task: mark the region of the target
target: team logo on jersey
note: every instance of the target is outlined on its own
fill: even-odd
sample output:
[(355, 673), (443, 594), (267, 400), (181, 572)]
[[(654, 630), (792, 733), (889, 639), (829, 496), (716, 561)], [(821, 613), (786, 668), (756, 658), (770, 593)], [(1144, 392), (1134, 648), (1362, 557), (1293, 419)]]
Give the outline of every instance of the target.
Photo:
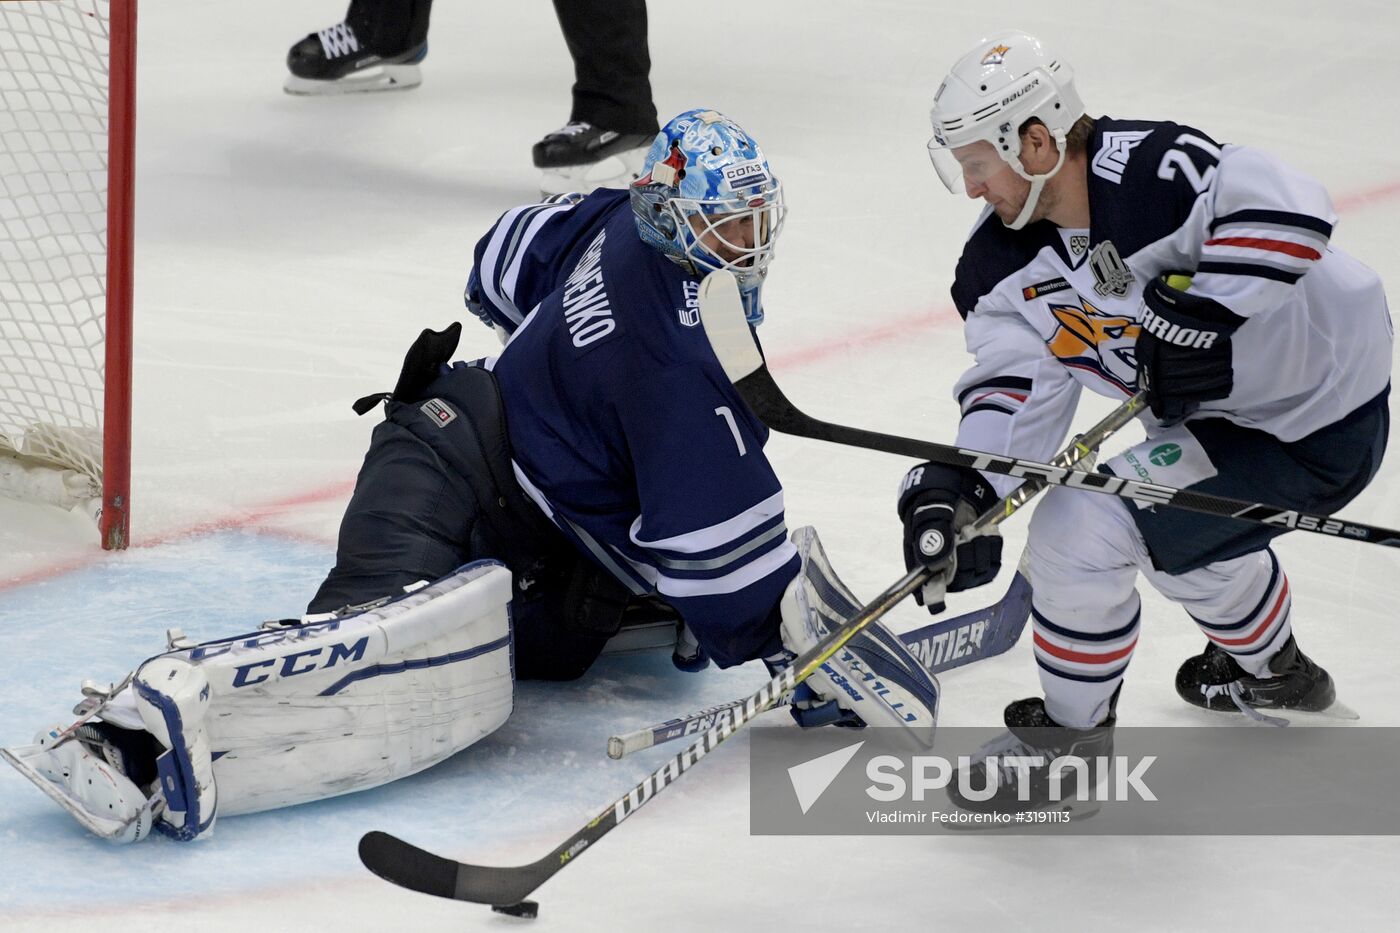
[(1087, 301), (1080, 303), (1049, 304), (1049, 309), (1057, 326), (1046, 343), (1049, 350), (1067, 367), (1090, 372), (1122, 390), (1131, 393), (1136, 377), (1135, 343), (1141, 327), (1131, 318), (1106, 314)]
[(987, 51), (981, 59), (979, 64), (986, 65), (999, 65), (1003, 63), (1005, 54), (1010, 51), (1010, 48), (1004, 45), (998, 44)]
[(1076, 258), (1082, 256), (1089, 246), (1089, 235), (1077, 234), (1069, 237), (1069, 248), (1072, 255)]
[(1123, 175), (1131, 151), (1149, 135), (1151, 131), (1108, 131), (1103, 134), (1100, 148), (1091, 161), (1091, 169), (1095, 175), (1115, 184), (1121, 184)]
[(676, 309), (680, 324), (685, 327), (695, 327), (700, 323), (699, 298), (700, 282), (688, 281), (683, 283), (685, 298), (685, 307)]
[(1088, 261), (1096, 283), (1095, 290), (1100, 296), (1106, 297), (1110, 295), (1119, 298), (1126, 297), (1134, 284), (1133, 274), (1124, 261), (1111, 241), (1105, 240), (1096, 246), (1090, 254)]
[(1043, 296), (1070, 288), (1069, 282), (1062, 277), (1024, 287), (1022, 291), (1024, 301), (1030, 301)]
[(456, 412), (448, 405), (439, 399), (433, 398), (421, 405), (420, 410), (426, 415), (441, 429), (457, 418)]
[(1156, 466), (1169, 466), (1177, 462), (1182, 454), (1182, 448), (1174, 443), (1166, 443), (1152, 449), (1148, 457), (1149, 462)]

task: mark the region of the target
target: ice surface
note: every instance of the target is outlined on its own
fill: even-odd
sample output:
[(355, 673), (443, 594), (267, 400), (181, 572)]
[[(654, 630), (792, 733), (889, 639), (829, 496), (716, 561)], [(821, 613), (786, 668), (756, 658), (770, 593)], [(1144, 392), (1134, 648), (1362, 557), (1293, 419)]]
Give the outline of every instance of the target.
[[(0, 504), (1, 741), (12, 744), (65, 717), (83, 677), (114, 679), (160, 646), (167, 626), (210, 638), (298, 612), (331, 560), (335, 527), (375, 417), (354, 418), (351, 400), (391, 386), (404, 349), (419, 329), (458, 319), (472, 244), (499, 212), (535, 196), (528, 146), (567, 117), (570, 65), (549, 4), (439, 3), (422, 88), (402, 94), (314, 100), (282, 95), (283, 55), (293, 40), (342, 16), (341, 4), (146, 0), (142, 7), (139, 82), (134, 550), (103, 556), (84, 520), (21, 504)], [(1041, 35), (1074, 65), (1090, 112), (1193, 123), (1221, 140), (1262, 144), (1325, 181), (1342, 214), (1334, 242), (1399, 281), (1400, 134), (1391, 111), (1400, 73), (1392, 42), (1400, 16), (1392, 2), (1357, 0), (1323, 10), (1301, 1), (934, 4), (919, 0), (832, 3), (762, 0), (740, 8), (651, 0), (653, 78), (662, 115), (704, 104), (732, 114), (760, 139), (787, 187), (791, 213), (766, 294), (765, 342), (776, 375), (798, 405), (821, 418), (939, 439), (950, 437), (957, 413), (949, 391), (966, 358), (947, 293), (953, 262), (977, 207), (945, 193), (924, 156), (927, 107), (945, 68), (981, 35), (1013, 25)], [(1291, 930), (1393, 924), (1390, 882), (1400, 864), (1400, 844), (1389, 838), (769, 838), (748, 836), (747, 741), (741, 734), (542, 890), (539, 930), (941, 928), (1172, 930), (1227, 922)], [(185, 847), (158, 838), (121, 850), (89, 838), (16, 774), (0, 773), (0, 926), (9, 929), (500, 929), (523, 921), (392, 889), (359, 868), (353, 846), (362, 829), (383, 828), (452, 855), (504, 865), (536, 859), (670, 752), (614, 763), (603, 756), (606, 735), (741, 694), (763, 676), (750, 669), (687, 678), (662, 659), (608, 660), (580, 684), (522, 687), (517, 715), (499, 733), (438, 768), (386, 788), (282, 812), (225, 820), (209, 842)], [(1298, 636), (1368, 725), (1400, 725), (1394, 551), (1296, 535), (1279, 544), (1292, 582)], [(835, 564), (859, 595), (871, 597), (901, 573), (893, 495), (904, 461), (775, 436), (768, 450), (787, 488), (790, 525), (816, 524)], [(1125, 725), (1215, 723), (1174, 698), (1170, 675), (1202, 639), (1180, 612), (1145, 590), (1143, 633), (1119, 710)], [(1037, 690), (1026, 643), (1004, 657), (945, 677), (943, 723), (995, 723), (1005, 702)], [(1391, 463), (1346, 515), (1400, 527), (1400, 471)], [(463, 358), (495, 352), (494, 337), (468, 321)], [(1004, 583), (953, 601), (956, 612), (990, 598)], [(927, 618), (905, 605), (891, 619), (910, 627)], [(1010, 548), (1024, 540), (1024, 519), (1006, 528)], [(1105, 409), (1086, 404), (1084, 425)]]

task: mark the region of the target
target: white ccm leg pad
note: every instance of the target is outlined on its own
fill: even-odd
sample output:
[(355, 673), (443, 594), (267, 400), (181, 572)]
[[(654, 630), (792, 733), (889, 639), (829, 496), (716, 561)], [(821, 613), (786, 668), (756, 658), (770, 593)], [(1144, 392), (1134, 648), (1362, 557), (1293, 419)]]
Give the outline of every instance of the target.
[[(868, 726), (899, 726), (918, 746), (932, 747), (936, 722), (939, 687), (936, 677), (919, 663), (897, 636), (876, 619), (838, 651), (805, 681), (821, 699), (836, 700), (839, 707), (854, 713)], [(814, 528), (808, 526), (794, 530), (792, 539), (801, 560), (801, 570), (785, 592), (781, 606), (781, 632), (785, 647), (799, 655), (861, 610), (861, 604), (833, 572)]]
[(253, 812), (334, 796), (383, 784), (431, 766), (493, 732), (509, 717), (513, 702), (513, 652), (509, 603), (511, 596), (511, 572), (495, 561), (480, 561), (401, 597), (358, 613), (199, 646), (172, 654), (200, 667), (212, 687), (211, 709), (206, 721), (222, 815)]
[[(126, 683), (85, 699), (78, 724), (42, 733), (36, 744), (0, 750), (11, 764), (96, 834), (120, 843), (144, 838), (152, 825), (181, 841), (208, 836), (218, 816), (270, 809), (365, 789), (417, 772), (450, 756), (498, 728), (511, 713), (513, 701), (513, 647), (510, 612), (511, 574), (496, 561), (480, 561), (392, 599), (294, 624), (267, 623), (260, 631), (197, 645), (188, 644), (146, 661)], [(162, 746), (155, 763), (159, 783), (140, 789), (116, 764), (122, 755), (84, 722), (96, 714), (109, 727), (148, 732)]]

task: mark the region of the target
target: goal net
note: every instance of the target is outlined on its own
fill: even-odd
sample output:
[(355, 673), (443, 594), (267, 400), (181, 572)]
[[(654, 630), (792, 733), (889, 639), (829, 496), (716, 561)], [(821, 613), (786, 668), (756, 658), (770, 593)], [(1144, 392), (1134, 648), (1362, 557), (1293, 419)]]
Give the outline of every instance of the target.
[(134, 118), (135, 0), (0, 0), (0, 493), (45, 501), (66, 508), (83, 507), (98, 518), (104, 548), (125, 547), (129, 526), (132, 209), (132, 149)]

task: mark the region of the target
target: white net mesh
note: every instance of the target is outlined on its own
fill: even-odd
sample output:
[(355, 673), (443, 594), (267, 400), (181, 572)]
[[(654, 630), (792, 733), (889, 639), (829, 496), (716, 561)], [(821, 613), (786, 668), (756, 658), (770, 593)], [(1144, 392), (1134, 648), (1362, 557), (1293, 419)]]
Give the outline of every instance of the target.
[(107, 132), (109, 0), (0, 0), (0, 456), (8, 449), (40, 461), (74, 469), (96, 481), (101, 472), (106, 273)]

